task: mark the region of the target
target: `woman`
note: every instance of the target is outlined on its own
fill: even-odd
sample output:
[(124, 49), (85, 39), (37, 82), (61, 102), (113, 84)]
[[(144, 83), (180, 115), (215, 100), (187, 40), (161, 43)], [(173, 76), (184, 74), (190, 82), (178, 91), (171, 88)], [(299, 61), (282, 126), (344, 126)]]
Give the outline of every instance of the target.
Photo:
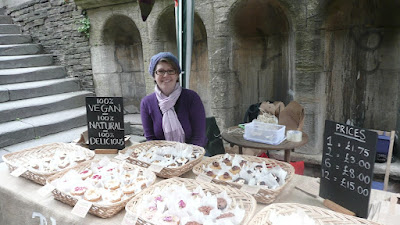
[(154, 78), (155, 84), (155, 92), (143, 98), (141, 102), (141, 117), (145, 135), (147, 140), (166, 140), (192, 144), (204, 147), (207, 142), (205, 127), (206, 126), (205, 117), (205, 111), (201, 100), (197, 93), (191, 90), (182, 88), (179, 84), (179, 75), (181, 71), (177, 58), (171, 52), (162, 52), (153, 56), (150, 61), (149, 70), (150, 75)]

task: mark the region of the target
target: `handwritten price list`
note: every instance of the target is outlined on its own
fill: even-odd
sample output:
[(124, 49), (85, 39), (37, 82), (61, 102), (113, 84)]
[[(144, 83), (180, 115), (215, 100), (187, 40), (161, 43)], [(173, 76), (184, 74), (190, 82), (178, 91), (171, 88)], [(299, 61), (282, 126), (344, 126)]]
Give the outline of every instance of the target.
[(89, 146), (90, 149), (122, 149), (125, 147), (124, 134), (123, 106), (122, 97), (86, 97), (87, 121), (88, 126)]
[(376, 150), (377, 133), (361, 128), (343, 124), (327, 120), (325, 124), (324, 143), (323, 155), (321, 169), (321, 174), (320, 197), (328, 199), (356, 213), (357, 216), (366, 218), (368, 215), (368, 208)]

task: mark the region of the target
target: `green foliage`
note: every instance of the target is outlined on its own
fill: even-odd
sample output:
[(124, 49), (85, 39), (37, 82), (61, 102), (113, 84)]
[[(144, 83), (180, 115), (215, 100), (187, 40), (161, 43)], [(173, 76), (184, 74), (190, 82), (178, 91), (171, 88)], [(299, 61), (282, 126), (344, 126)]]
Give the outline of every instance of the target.
[(85, 34), (88, 39), (90, 36), (89, 29), (90, 31), (90, 22), (89, 18), (84, 18), (79, 21), (81, 26), (79, 27), (78, 28), (78, 32)]

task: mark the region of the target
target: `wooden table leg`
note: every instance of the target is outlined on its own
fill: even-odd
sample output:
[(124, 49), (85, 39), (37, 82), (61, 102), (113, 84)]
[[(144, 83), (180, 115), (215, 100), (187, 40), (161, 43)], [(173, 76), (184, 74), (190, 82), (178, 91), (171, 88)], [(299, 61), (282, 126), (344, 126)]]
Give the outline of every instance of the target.
[(242, 149), (242, 147), (241, 146), (237, 146), (239, 147), (239, 154), (243, 154)]
[(288, 163), (292, 162), (290, 160), (290, 157), (291, 149), (286, 149), (284, 155), (284, 161), (288, 162)]

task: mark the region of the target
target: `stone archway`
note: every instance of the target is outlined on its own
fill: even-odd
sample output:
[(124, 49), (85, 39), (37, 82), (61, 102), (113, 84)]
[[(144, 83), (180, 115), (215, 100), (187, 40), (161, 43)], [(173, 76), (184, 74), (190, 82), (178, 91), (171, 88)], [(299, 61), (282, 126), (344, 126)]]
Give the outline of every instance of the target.
[(231, 28), (234, 34), (232, 50), (233, 54), (233, 69), (238, 79), (239, 92), (238, 96), (240, 117), (236, 119), (240, 121), (247, 109), (249, 105), (257, 102), (269, 100), (276, 101), (283, 101), (286, 105), (292, 98), (289, 94), (290, 83), (289, 68), (289, 37), (290, 31), (288, 19), (285, 13), (276, 1), (269, 1), (251, 0), (238, 3), (232, 11)]
[(95, 83), (95, 87), (97, 96), (122, 96), (124, 100), (124, 113), (139, 113), (141, 99), (145, 96), (146, 92), (144, 78), (142, 45), (139, 32), (135, 24), (129, 17), (122, 15), (112, 15), (106, 22), (103, 28), (102, 35), (102, 41), (103, 45), (92, 47), (92, 54), (95, 53), (92, 64), (96, 67), (93, 72)]
[(194, 24), (193, 47), (191, 69), (190, 84), (190, 88), (198, 93), (201, 98), (204, 105), (205, 111), (207, 116), (211, 116), (211, 94), (209, 82), (209, 75), (208, 56), (207, 35), (204, 24), (196, 13), (194, 19)]
[(400, 41), (399, 37), (400, 31), (400, 18), (398, 11), (400, 4), (390, 0), (372, 1), (355, 1), (337, 0), (328, 5), (326, 12), (327, 18), (325, 24), (326, 28), (325, 41), (325, 68), (327, 80), (326, 89), (327, 101), (326, 118), (343, 123), (350, 119), (355, 125), (363, 127), (384, 130), (396, 129), (396, 123), (399, 119), (400, 95), (400, 69), (398, 61), (400, 57)]
[[(211, 105), (210, 101), (211, 97), (209, 86), (209, 79), (208, 56), (207, 36), (204, 24), (199, 16), (195, 13), (194, 22), (193, 47), (192, 54), (191, 72), (189, 88), (197, 92), (202, 100), (207, 116), (211, 114)], [(174, 7), (170, 7), (165, 9), (163, 13), (161, 13), (157, 24), (155, 45), (158, 51), (167, 51), (171, 52), (178, 57), (177, 50), (175, 26)]]

